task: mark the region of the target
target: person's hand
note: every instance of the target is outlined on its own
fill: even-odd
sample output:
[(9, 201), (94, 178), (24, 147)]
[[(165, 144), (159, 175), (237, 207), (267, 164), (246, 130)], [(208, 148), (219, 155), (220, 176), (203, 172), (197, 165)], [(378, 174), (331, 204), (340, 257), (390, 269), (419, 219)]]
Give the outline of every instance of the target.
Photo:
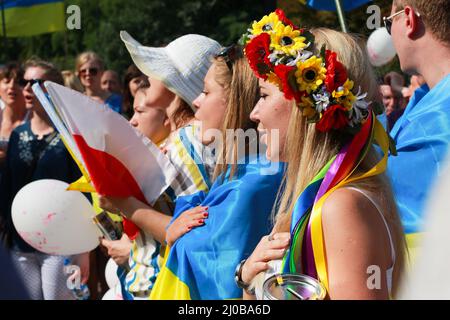
[(165, 155), (167, 155), (168, 151), (167, 146), (165, 145), (161, 147), (160, 146), (160, 151)]
[(192, 209), (188, 210), (184, 212), (176, 219), (170, 225), (167, 229), (166, 234), (166, 242), (168, 246), (172, 246), (175, 241), (183, 235), (193, 229), (192, 228), (200, 226), (204, 224), (204, 220), (208, 217), (208, 207), (199, 206)]
[(104, 239), (105, 238), (101, 239), (101, 245), (106, 248), (108, 255), (115, 261), (117, 265), (122, 266), (127, 264), (132, 246), (132, 242), (125, 233), (122, 237), (120, 240), (112, 241)]
[(76, 277), (80, 277), (80, 283), (85, 285), (88, 281), (90, 273), (90, 265), (89, 252), (88, 252), (72, 256), (72, 264), (75, 265), (79, 266), (81, 275), (77, 272), (73, 273), (70, 278), (74, 279)]
[(403, 87), (402, 90), (402, 96), (405, 98), (409, 99), (412, 95), (412, 93), (413, 93), (409, 87)]
[(113, 198), (102, 196), (99, 195), (99, 207), (106, 211), (110, 212), (111, 213), (120, 214), (120, 211), (114, 203), (114, 200), (116, 199)]
[(393, 71), (391, 71), (384, 76), (384, 83), (390, 85), (392, 89), (396, 94), (396, 96), (400, 96), (401, 94), (402, 88), (404, 87), (405, 83), (403, 76), (397, 72)]
[(260, 272), (265, 271), (269, 268), (268, 261), (281, 259), (284, 255), (289, 245), (290, 235), (287, 231), (283, 233), (278, 233), (268, 236), (264, 236), (258, 244), (249, 258), (247, 259), (242, 268), (241, 278), (244, 283), (250, 284), (252, 281)]

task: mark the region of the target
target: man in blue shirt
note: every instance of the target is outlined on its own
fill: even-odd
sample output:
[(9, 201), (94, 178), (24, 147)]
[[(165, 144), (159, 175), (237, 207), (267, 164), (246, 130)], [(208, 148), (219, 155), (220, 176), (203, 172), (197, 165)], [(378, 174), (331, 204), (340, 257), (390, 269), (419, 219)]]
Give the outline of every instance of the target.
[(426, 84), (416, 90), (404, 112), (403, 116), (396, 122), (390, 133), (396, 143), (398, 155), (389, 157), (388, 172), (406, 233), (411, 234), (422, 231), (422, 222), (425, 214), (424, 209), (433, 184), (443, 169), (450, 140), (450, 0), (393, 0), (391, 16), (385, 19), (387, 29), (391, 32), (394, 45), (400, 60), (402, 70), (409, 75), (420, 74), (424, 77)]

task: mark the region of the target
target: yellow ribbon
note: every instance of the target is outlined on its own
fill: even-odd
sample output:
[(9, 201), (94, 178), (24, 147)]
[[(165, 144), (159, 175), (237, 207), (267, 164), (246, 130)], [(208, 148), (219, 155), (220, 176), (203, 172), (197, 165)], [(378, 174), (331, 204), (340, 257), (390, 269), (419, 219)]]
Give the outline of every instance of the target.
[(350, 178), (358, 166), (357, 165), (350, 174), (338, 184), (327, 192), (317, 202), (314, 206), (311, 215), (311, 237), (315, 263), (318, 277), (321, 282), (329, 292), (329, 287), (327, 270), (326, 255), (323, 241), (322, 218), (322, 207), (327, 198), (332, 192), (346, 184), (360, 180), (383, 173), (387, 167), (387, 163), (389, 144), (389, 139), (387, 134), (380, 122), (375, 118), (373, 129), (372, 133), (375, 141), (379, 144), (384, 154), (381, 160), (376, 165), (366, 172), (360, 175)]

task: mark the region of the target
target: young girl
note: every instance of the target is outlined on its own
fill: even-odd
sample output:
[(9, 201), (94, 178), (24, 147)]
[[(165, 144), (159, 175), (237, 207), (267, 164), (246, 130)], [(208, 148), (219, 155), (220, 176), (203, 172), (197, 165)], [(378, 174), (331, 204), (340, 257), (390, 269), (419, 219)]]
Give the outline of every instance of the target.
[[(216, 146), (216, 165), (213, 179), (214, 183), (208, 193), (202, 192), (193, 195), (178, 198), (173, 219), (167, 230), (166, 240), (170, 248), (164, 267), (158, 277), (150, 299), (224, 299), (239, 298), (243, 295), (234, 283), (233, 278), (235, 264), (249, 254), (259, 238), (269, 230), (269, 217), (281, 179), (283, 168), (281, 163), (272, 171), (264, 171), (264, 165), (258, 158), (254, 145), (257, 139), (255, 124), (251, 122), (249, 117), (252, 106), (258, 98), (257, 80), (253, 75), (238, 46), (230, 46), (219, 53), (205, 78), (203, 93), (193, 102), (197, 108), (196, 119), (202, 122), (201, 138), (203, 143)], [(239, 132), (245, 133), (251, 139), (245, 139), (244, 135), (239, 136)]]
[[(211, 63), (210, 58), (221, 48), (217, 42), (209, 38), (197, 35), (186, 35), (176, 39), (164, 48), (143, 47), (126, 33), (122, 33), (121, 36), (135, 63), (149, 78), (150, 86), (145, 91), (140, 104), (138, 99), (135, 110), (136, 112), (130, 123), (160, 146), (178, 171), (177, 177), (156, 205), (149, 206), (133, 198), (120, 199), (116, 198), (100, 198), (100, 203), (103, 208), (112, 212), (119, 211), (139, 227), (139, 232), (129, 236), (133, 242), (130, 253), (126, 238), (119, 241), (103, 242), (114, 255), (120, 259), (128, 254), (130, 255), (129, 263), (131, 270), (125, 276), (122, 291), (125, 299), (144, 299), (149, 296), (159, 271), (158, 256), (165, 238), (165, 230), (171, 218), (172, 212), (163, 208), (171, 207), (173, 201), (181, 195), (187, 195), (203, 190), (210, 190), (209, 171), (203, 163), (196, 163), (194, 159), (203, 155), (203, 144), (192, 135), (195, 129), (192, 125), (193, 113), (192, 104), (194, 99), (201, 91), (203, 79)], [(164, 117), (150, 124), (142, 113), (163, 116), (159, 111), (163, 111)], [(192, 48), (195, 43), (200, 51), (192, 51), (189, 55), (184, 48)], [(179, 47), (170, 57), (164, 53)], [(162, 130), (155, 130), (159, 126)]]
[[(107, 250), (108, 254), (116, 263), (120, 267), (117, 274), (122, 281), (122, 286), (127, 289), (122, 295), (126, 298), (134, 298), (134, 296), (139, 295), (139, 287), (148, 286), (154, 282), (157, 272), (154, 272), (154, 276), (149, 276), (151, 272), (156, 270), (159, 252), (159, 246), (151, 236), (140, 230), (140, 235), (131, 241), (125, 233), (119, 241), (113, 241), (102, 239), (101, 243)], [(145, 81), (135, 92), (134, 105), (134, 114), (129, 123), (137, 130), (157, 145), (162, 145), (170, 134), (170, 124), (167, 117), (165, 108), (146, 104), (147, 96), (150, 92), (150, 85)], [(168, 215), (172, 214), (173, 208), (164, 202), (165, 198), (163, 197), (157, 201), (158, 210)], [(130, 264), (134, 269), (127, 275), (125, 270), (129, 270)], [(130, 252), (133, 252), (132, 258), (130, 261)], [(125, 280), (128, 275), (128, 281)]]
[[(306, 274), (317, 279), (324, 285), (329, 299), (387, 299), (395, 293), (403, 265), (404, 235), (389, 184), (384, 175), (389, 142), (386, 134), (374, 115), (372, 102), (377, 100), (377, 87), (363, 47), (357, 37), (327, 29), (306, 30), (297, 28), (284, 15), (282, 11), (278, 10), (252, 25), (251, 33), (246, 37), (246, 55), (255, 73), (260, 79), (261, 98), (251, 116), (264, 129), (281, 128), (280, 122), (286, 122), (287, 113), (283, 112), (285, 118), (281, 120), (280, 111), (292, 108), (285, 140), (280, 138), (281, 157), (289, 164), (278, 202), (275, 224), (270, 236), (263, 237), (249, 258), (241, 262), (237, 269), (238, 284), (244, 289), (244, 298), (251, 299), (256, 297), (263, 298), (262, 283), (270, 274), (285, 272)], [(380, 272), (379, 286), (367, 286), (371, 268), (375, 266)], [(374, 147), (375, 142), (382, 148), (382, 160)]]
[(127, 69), (124, 75), (123, 92), (123, 98), (122, 113), (127, 119), (131, 119), (133, 115), (133, 101), (138, 88), (143, 83), (148, 83), (148, 77), (143, 74), (133, 63)]

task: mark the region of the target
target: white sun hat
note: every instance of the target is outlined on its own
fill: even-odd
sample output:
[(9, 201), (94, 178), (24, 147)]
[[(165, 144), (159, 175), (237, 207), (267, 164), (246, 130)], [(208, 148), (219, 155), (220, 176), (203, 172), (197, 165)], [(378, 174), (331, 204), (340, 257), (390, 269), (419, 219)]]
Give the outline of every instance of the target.
[(120, 31), (120, 37), (125, 44), (136, 66), (146, 75), (152, 78), (155, 78), (163, 82), (167, 88), (179, 96), (188, 103), (192, 108), (192, 103), (203, 90), (203, 81), (212, 62), (212, 58), (220, 51), (221, 45), (216, 41), (210, 38), (200, 35), (194, 34), (190, 34), (182, 36), (169, 43), (166, 47), (147, 47), (142, 45), (133, 38), (125, 31)]

